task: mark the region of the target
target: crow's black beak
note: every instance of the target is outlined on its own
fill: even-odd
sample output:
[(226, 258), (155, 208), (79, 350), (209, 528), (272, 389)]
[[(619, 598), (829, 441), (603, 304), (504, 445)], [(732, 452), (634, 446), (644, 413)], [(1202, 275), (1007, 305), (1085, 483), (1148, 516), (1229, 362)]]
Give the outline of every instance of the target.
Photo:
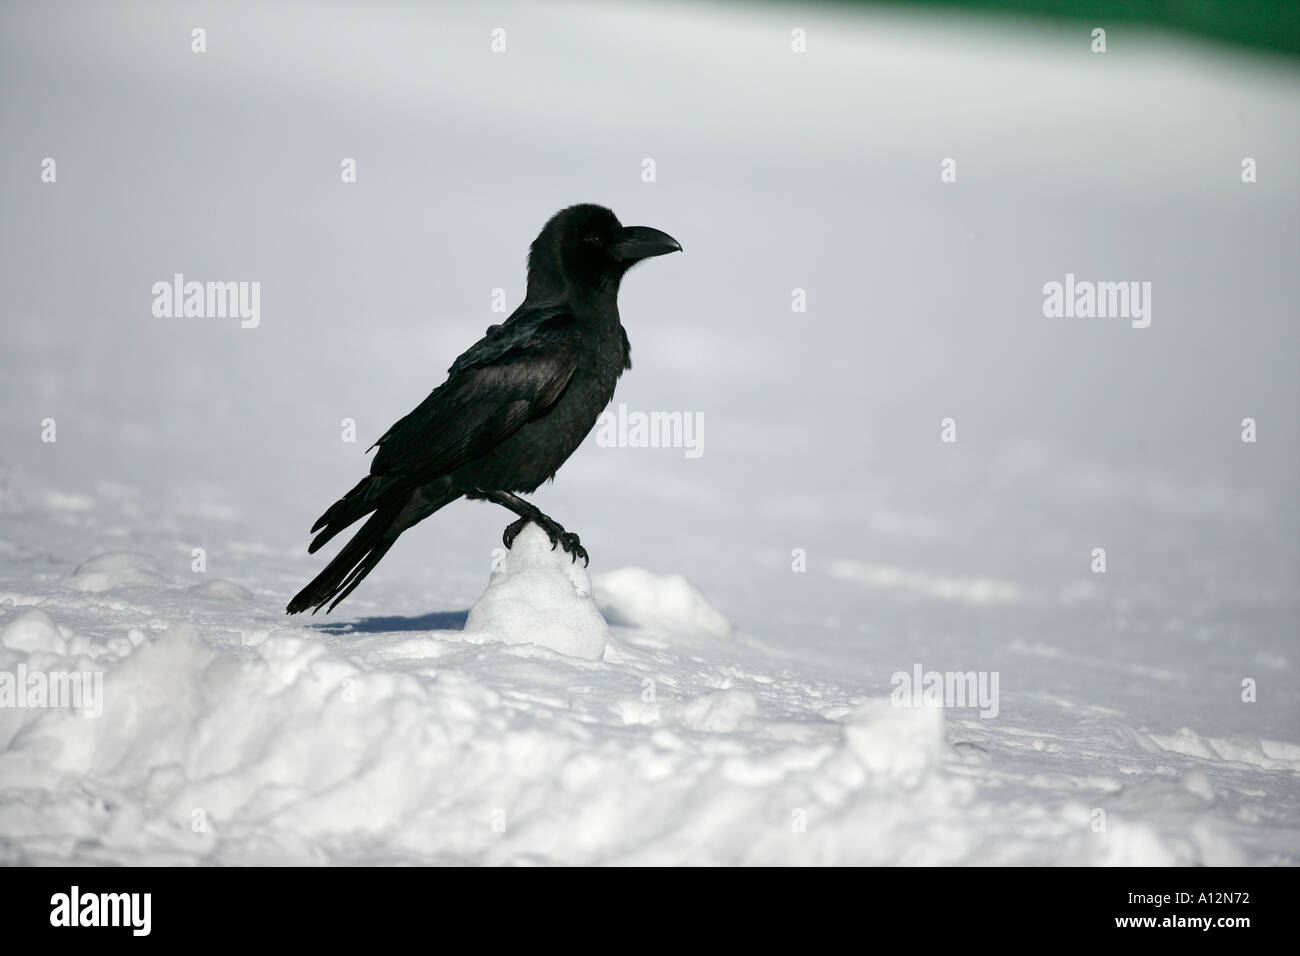
[(682, 247), (674, 238), (663, 232), (653, 228), (640, 226), (622, 227), (609, 250), (617, 261), (633, 261), (681, 251)]

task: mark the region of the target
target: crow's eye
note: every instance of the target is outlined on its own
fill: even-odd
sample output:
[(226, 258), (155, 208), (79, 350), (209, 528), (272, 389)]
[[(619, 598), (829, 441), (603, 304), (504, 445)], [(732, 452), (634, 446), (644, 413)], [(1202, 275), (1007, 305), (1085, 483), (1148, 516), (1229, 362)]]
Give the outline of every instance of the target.
[(584, 241), (589, 244), (596, 246), (600, 246), (603, 245), (604, 241), (603, 237), (597, 234), (593, 234), (586, 237)]

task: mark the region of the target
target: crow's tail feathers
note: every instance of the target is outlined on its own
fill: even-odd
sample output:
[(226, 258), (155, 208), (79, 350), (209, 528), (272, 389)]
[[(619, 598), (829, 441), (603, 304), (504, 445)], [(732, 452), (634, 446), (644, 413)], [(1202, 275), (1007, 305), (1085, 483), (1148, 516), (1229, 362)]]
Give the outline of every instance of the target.
[(408, 526), (397, 521), (404, 505), (399, 503), (379, 509), (359, 530), (322, 572), (297, 594), (287, 606), (286, 613), (293, 614), (310, 609), (314, 613), (331, 600), (327, 613), (352, 591), (378, 563)]
[(463, 495), (447, 478), (415, 488), (396, 486), (387, 479), (369, 476), (326, 512), (313, 530), (326, 525), (326, 530), (312, 543), (311, 552), (363, 515), (374, 512), (323, 571), (295, 596), (285, 609), (290, 615), (310, 609), (314, 613), (329, 602), (327, 613), (352, 592), (384, 556), (403, 532)]
[(314, 553), (339, 533), (367, 514), (380, 508), (386, 503), (385, 499), (392, 499), (397, 489), (393, 480), (384, 476), (367, 475), (352, 489), (332, 505), (316, 522), (311, 529), (312, 533), (320, 532), (308, 547), (308, 554)]

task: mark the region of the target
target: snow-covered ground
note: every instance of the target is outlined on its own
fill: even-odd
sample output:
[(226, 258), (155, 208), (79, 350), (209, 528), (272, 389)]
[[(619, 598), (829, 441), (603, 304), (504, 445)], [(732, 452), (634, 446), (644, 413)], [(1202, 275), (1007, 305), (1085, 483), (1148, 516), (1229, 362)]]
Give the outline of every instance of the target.
[[(758, 5), (6, 5), (0, 13), (0, 863), (1300, 863), (1300, 315), (1300, 85), (1293, 64), (1114, 28), (1098, 55), (1085, 28)], [(304, 553), (312, 520), (365, 469), (364, 447), (419, 400), (490, 321), (494, 289), (519, 302), (525, 246), (552, 211), (589, 200), (679, 237), (687, 251), (637, 268), (620, 298), (635, 360), (615, 402), (703, 416), (702, 449), (584, 446), (535, 501), (581, 537), (593, 560), (585, 571), (529, 533), (503, 555), (501, 508), (460, 502), (412, 531), (331, 617), (285, 618), (283, 603), (324, 564)], [(151, 286), (173, 277), (261, 282), (261, 321), (155, 318)], [(1151, 321), (1044, 318), (1042, 288), (1066, 277), (1151, 282)], [(899, 706), (896, 674), (972, 673), (992, 695), (980, 707)], [(5, 675), (30, 681), (86, 673), (81, 710), (4, 704)], [(190, 52), (192, 28), (206, 29), (207, 53)], [(791, 51), (792, 29), (807, 30), (807, 53)]]

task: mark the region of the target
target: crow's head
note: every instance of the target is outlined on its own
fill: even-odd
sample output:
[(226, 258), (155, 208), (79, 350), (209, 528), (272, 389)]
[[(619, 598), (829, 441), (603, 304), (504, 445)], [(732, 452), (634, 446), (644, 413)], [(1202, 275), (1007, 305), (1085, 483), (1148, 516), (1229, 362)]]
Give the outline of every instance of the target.
[(529, 295), (561, 292), (571, 286), (616, 290), (622, 277), (630, 267), (640, 260), (681, 250), (680, 244), (668, 234), (652, 228), (639, 226), (623, 227), (611, 210), (595, 204), (580, 204), (562, 210), (550, 219), (532, 245), (529, 260)]

